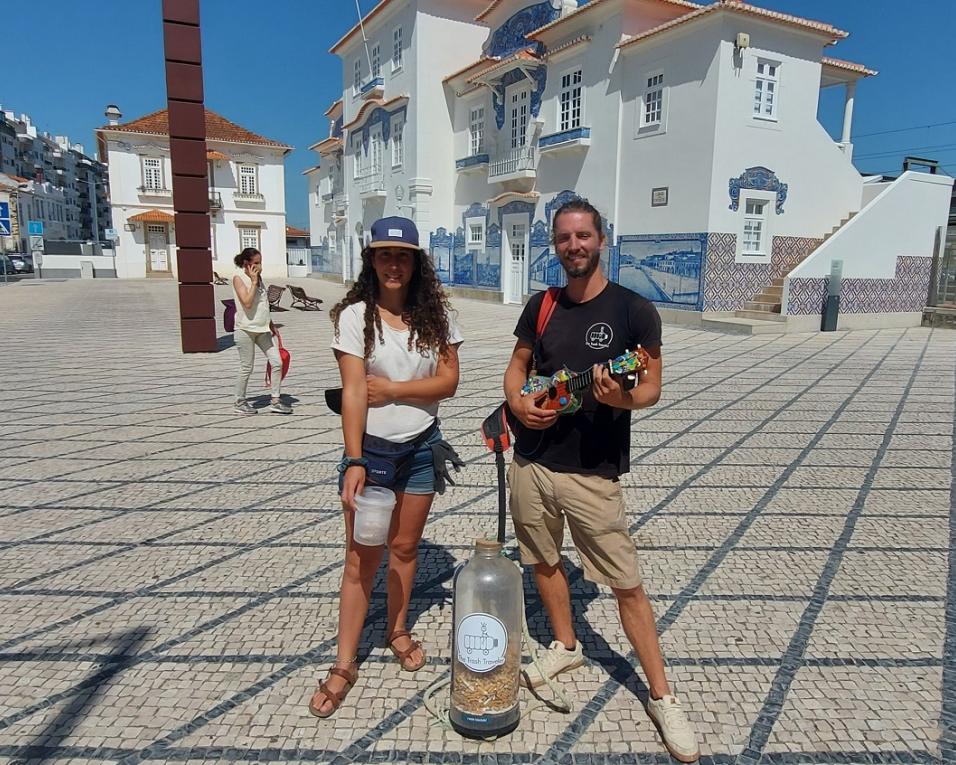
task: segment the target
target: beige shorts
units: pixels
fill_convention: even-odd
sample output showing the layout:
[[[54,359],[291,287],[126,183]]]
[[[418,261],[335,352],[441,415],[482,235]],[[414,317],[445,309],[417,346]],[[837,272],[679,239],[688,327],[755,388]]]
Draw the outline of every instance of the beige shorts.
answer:
[[[628,532],[620,482],[599,476],[556,472],[516,456],[509,469],[508,477],[511,510],[523,565],[541,564],[554,565],[560,561],[566,515],[572,539],[582,561],[585,575],[588,580],[619,589],[630,589],[641,585],[637,550]]]

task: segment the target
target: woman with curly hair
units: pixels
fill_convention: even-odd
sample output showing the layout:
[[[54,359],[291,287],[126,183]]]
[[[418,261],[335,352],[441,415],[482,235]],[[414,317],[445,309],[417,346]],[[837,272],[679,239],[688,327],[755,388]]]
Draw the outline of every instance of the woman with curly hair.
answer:
[[[386,641],[405,671],[416,671],[426,663],[424,650],[405,628],[417,560],[418,548],[436,489],[436,472],[432,447],[443,442],[437,419],[439,401],[454,395],[459,381],[458,347],[463,340],[449,314],[450,307],[428,255],[420,248],[418,231],[410,219],[391,217],[376,221],[371,227],[372,241],[362,250],[362,271],[344,299],[329,312],[334,325],[333,348],[342,379],[342,423],[345,453],[338,469],[347,536],[345,564],[340,594],[337,659],[327,678],[312,697],[308,708],[317,717],[328,717],[336,711],[357,678],[357,651],[368,608],[373,580],[384,552],[383,547],[358,544],[352,537],[356,496],[370,479],[363,453],[363,439],[366,434],[398,443],[418,443],[413,456],[405,461],[392,486],[397,498],[387,539],[388,552]]]

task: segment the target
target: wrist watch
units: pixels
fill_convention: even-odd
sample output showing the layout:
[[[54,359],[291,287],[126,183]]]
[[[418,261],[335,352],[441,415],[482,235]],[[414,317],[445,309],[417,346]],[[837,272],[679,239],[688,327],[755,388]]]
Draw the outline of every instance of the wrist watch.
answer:
[[[368,461],[365,457],[346,457],[348,456],[342,458],[338,466],[338,471],[343,474],[349,467],[356,466],[367,467]]]

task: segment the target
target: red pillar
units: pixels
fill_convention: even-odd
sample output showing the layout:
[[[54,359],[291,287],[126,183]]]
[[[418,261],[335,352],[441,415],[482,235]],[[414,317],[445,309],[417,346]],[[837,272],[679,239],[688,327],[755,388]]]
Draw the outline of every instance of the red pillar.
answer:
[[[200,29],[199,0],[162,0],[167,95],[177,253],[182,348],[184,353],[217,351],[217,333],[214,290],[212,283],[212,266],[206,149],[206,136]]]

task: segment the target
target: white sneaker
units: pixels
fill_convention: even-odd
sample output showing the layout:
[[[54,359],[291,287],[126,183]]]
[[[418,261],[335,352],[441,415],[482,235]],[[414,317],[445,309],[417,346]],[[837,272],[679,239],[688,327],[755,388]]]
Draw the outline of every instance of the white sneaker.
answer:
[[[538,662],[547,677],[553,678],[559,673],[580,667],[584,662],[583,654],[580,641],[576,641],[576,647],[572,650],[568,650],[562,642],[556,640],[551,642],[548,649],[537,653]],[[525,670],[524,679],[528,687],[536,688],[546,683],[545,678],[533,662]]]
[[[682,762],[691,763],[699,760],[699,752],[694,729],[688,720],[677,698],[672,695],[668,695],[659,700],[649,699],[647,710],[651,719],[655,724],[666,748],[672,757]]]

